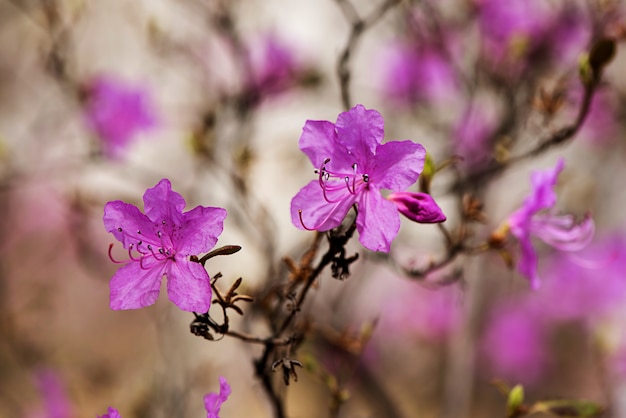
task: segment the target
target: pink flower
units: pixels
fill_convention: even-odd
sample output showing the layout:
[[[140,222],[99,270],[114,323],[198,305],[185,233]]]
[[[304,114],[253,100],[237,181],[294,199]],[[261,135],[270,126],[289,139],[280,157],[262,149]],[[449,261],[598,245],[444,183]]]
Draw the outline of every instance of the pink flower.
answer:
[[[249,88],[261,97],[280,93],[288,89],[296,84],[298,75],[301,70],[294,57],[293,51],[291,50],[274,35],[268,35],[261,38],[261,42],[254,45],[250,50],[250,54],[252,77]]]
[[[466,108],[455,128],[454,137],[455,152],[463,159],[463,165],[467,166],[470,170],[479,167],[490,160],[493,154],[491,139],[496,131],[498,122],[496,112],[493,107],[479,101],[476,101]]]
[[[110,407],[109,407],[107,411],[107,414],[100,416],[97,417],[99,418],[121,418],[121,417],[117,409]]]
[[[119,157],[137,133],[153,128],[156,124],[156,116],[149,92],[142,87],[133,85],[111,76],[99,76],[89,81],[86,87],[87,98],[85,105],[86,118],[89,126],[102,140],[103,152],[110,157]]]
[[[225,378],[220,376],[219,380],[220,384],[220,389],[219,393],[210,393],[204,396],[204,400],[205,406],[207,413],[207,418],[219,418],[219,413],[222,405],[228,398],[231,393],[231,388]]]
[[[185,201],[180,194],[172,191],[170,181],[164,178],[153,188],[146,190],[143,198],[144,202],[145,214],[133,205],[120,201],[107,202],[104,211],[104,226],[128,250],[129,258],[125,265],[116,272],[110,283],[111,296],[110,305],[112,309],[136,309],[154,304],[159,294],[161,280],[164,275],[168,278],[167,289],[170,300],[184,311],[207,312],[211,303],[212,293],[208,274],[202,265],[191,260],[190,257],[209,250],[214,246],[223,229],[223,222],[227,214],[226,209],[200,206],[184,213]]]
[[[421,145],[408,141],[394,141],[381,144],[384,134],[384,120],[377,111],[365,109],[361,104],[348,111],[340,114],[335,124],[328,121],[306,121],[299,143],[301,149],[317,169],[318,179],[312,181],[298,192],[291,202],[292,223],[299,229],[326,231],[339,226],[352,206],[356,205],[358,209],[356,223],[361,245],[373,251],[389,252],[391,243],[400,229],[400,219],[395,204],[381,196],[380,189],[404,190],[416,181],[424,166],[425,150]]]
[[[416,42],[397,43],[388,46],[383,60],[386,64],[384,80],[384,86],[385,94],[389,100],[401,105],[411,105],[422,102],[448,100],[457,94],[459,87],[452,66],[446,57],[434,47],[421,47]]]
[[[498,378],[521,382],[526,384],[534,382],[541,378],[548,364],[548,344],[546,332],[543,324],[522,305],[518,306],[508,304],[506,307],[502,306],[491,313],[490,319],[487,324],[481,343],[481,349],[483,356],[487,363],[491,374]]]
[[[531,235],[535,235],[548,244],[560,250],[567,251],[575,251],[583,249],[591,241],[594,231],[594,223],[590,216],[586,216],[581,222],[577,223],[574,217],[570,215],[556,215],[553,210],[556,200],[556,195],[553,188],[556,184],[558,176],[564,167],[564,162],[561,158],[553,170],[538,171],[532,172],[531,179],[533,190],[531,195],[526,198],[520,208],[508,217],[508,223],[511,233],[519,240],[521,248],[521,254],[518,264],[519,272],[529,278],[532,289],[537,289],[540,284],[537,272],[537,256],[531,241]],[[541,212],[548,209],[547,213]]]

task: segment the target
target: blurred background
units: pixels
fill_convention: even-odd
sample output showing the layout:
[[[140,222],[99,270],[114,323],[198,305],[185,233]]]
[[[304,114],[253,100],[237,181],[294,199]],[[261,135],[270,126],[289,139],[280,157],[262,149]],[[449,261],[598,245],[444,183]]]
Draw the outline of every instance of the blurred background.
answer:
[[[217,245],[242,245],[242,252],[207,262],[209,275],[224,274],[217,284],[226,289],[241,276],[243,292],[256,298],[230,326],[263,338],[270,334],[263,303],[274,287],[289,280],[283,257],[298,259],[311,243],[314,234],[293,227],[288,209],[292,197],[316,175],[297,143],[306,119],[335,121],[339,113],[359,103],[383,115],[386,140],[411,140],[423,144],[439,169],[429,189],[447,216],[446,230],[472,248],[479,248],[530,193],[530,172],[553,167],[561,156],[566,164],[556,187],[558,213],[592,214],[597,228],[593,242],[581,252],[563,253],[537,241],[542,288],[534,292],[514,267],[520,249],[514,239],[476,255],[464,251],[451,257],[441,228],[405,221],[389,255],[369,253],[353,239],[348,250],[361,254],[348,279],[339,282],[325,271],[310,294],[300,317],[306,339],[292,357],[304,363],[297,382],[280,387],[289,417],[506,417],[507,388],[522,383],[528,403],[557,399],[591,400],[607,408],[605,416],[626,417],[626,241],[625,208],[626,1],[370,0],[235,0],[0,0],[0,271],[0,417],[94,417],[114,405],[123,417],[204,417],[203,394],[219,390],[218,376],[227,377],[233,393],[222,408],[222,417],[273,417],[273,409],[253,369],[262,347],[227,337],[216,343],[190,334],[191,316],[168,301],[164,288],[156,305],[136,311],[110,310],[108,282],[118,267],[106,255],[112,239],[101,224],[105,202],[119,199],[141,207],[142,192],[167,177],[192,209],[196,205],[225,207],[229,214]],[[611,39],[616,55],[595,67],[591,98],[584,84],[591,49],[602,39]],[[575,124],[573,135],[520,161],[514,157],[531,152],[561,129]],[[425,276],[405,274],[445,259],[445,263]],[[494,174],[485,173],[489,167],[505,167]]]

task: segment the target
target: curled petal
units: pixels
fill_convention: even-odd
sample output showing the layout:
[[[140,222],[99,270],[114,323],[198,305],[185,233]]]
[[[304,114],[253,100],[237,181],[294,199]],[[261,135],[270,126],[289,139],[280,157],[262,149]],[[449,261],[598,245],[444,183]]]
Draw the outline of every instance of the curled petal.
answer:
[[[205,269],[201,264],[189,261],[182,257],[178,256],[173,262],[168,263],[168,270],[166,271],[168,296],[171,301],[182,310],[193,312],[208,312],[211,303],[212,293],[209,276]]]
[[[291,212],[292,222],[296,228],[323,231],[327,231],[340,225],[356,199],[354,195],[349,192],[347,188],[342,188],[326,196],[334,203],[329,203],[326,199],[318,180],[313,180],[299,191],[299,193],[292,199],[291,206]]]
[[[398,211],[411,220],[420,223],[433,223],[444,222],[446,218],[441,209],[430,195],[425,193],[403,192],[395,192],[388,195],[388,200],[392,201],[397,207]]]
[[[571,215],[556,216],[548,213],[534,216],[531,222],[531,232],[542,240],[555,248],[564,251],[577,251],[583,249],[590,243],[593,238],[595,227],[593,220],[588,213],[580,222],[576,222],[576,218]]]
[[[110,281],[110,306],[112,310],[136,309],[149,306],[155,303],[159,295],[161,282],[167,262],[157,261],[152,257],[148,257],[144,263],[136,262],[132,262],[119,269]]]
[[[375,189],[371,189],[362,193],[358,208],[359,210],[356,221],[359,234],[359,240],[364,247],[374,251],[389,252],[392,240],[397,236],[400,226],[400,220],[398,212],[394,204],[383,198],[379,191]]]

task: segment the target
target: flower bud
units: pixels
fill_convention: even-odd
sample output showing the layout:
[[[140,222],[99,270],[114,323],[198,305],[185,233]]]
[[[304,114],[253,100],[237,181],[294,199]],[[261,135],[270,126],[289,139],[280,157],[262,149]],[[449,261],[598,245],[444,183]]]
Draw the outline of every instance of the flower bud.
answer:
[[[396,204],[398,211],[411,220],[420,223],[433,223],[444,222],[447,218],[431,196],[425,193],[405,192],[394,192],[389,195],[387,199]]]

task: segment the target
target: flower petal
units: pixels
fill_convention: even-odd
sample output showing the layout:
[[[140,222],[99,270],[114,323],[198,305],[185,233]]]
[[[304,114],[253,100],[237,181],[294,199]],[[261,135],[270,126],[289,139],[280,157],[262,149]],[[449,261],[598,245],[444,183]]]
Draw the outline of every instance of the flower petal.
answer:
[[[198,206],[190,211],[183,214],[184,223],[173,231],[172,240],[177,251],[182,253],[186,256],[193,255],[208,251],[216,245],[219,235],[222,234],[224,221],[227,215],[227,211],[223,208]]]
[[[325,198],[321,187],[318,180],[313,180],[299,191],[297,195],[291,200],[291,214],[292,222],[297,228],[310,230],[327,231],[340,225],[348,212],[356,200],[356,196],[349,193],[347,188],[342,191],[335,191],[329,198],[335,203],[329,203]],[[302,211],[301,216],[298,210]]]
[[[356,221],[357,225],[357,229],[360,235],[359,240],[363,246],[373,251],[389,252],[391,241],[397,236],[400,226],[400,220],[398,212],[395,205],[391,202],[383,198],[378,189],[371,189],[362,193],[358,208],[358,213]]]
[[[220,376],[219,380],[220,382],[220,393],[211,393],[207,394],[204,398],[205,408],[207,412],[207,418],[219,418],[219,414],[222,404],[227,400],[231,393],[231,388],[230,386],[224,377]]]
[[[560,173],[564,167],[564,161],[561,157],[558,161],[554,169],[551,169],[539,171],[534,171],[531,176],[531,181],[533,188],[533,190],[528,198],[524,201],[523,206],[530,212],[535,213],[543,209],[551,208],[555,205],[557,198],[554,188],[557,182]]]
[[[581,222],[577,223],[575,217],[571,215],[565,215],[559,216],[548,214],[541,214],[534,216],[531,222],[531,229],[532,233],[553,247],[565,251],[577,251],[583,249],[590,243],[593,238],[595,227],[593,220],[588,214]]]
[[[302,134],[299,140],[299,147],[309,158],[314,167],[319,169],[324,163],[326,159],[331,159],[330,167],[339,168],[349,168],[354,161],[349,161],[347,151],[344,145],[339,142],[335,128],[335,124],[328,121],[319,121],[307,120],[303,128]]]
[[[373,156],[376,152],[376,148],[382,141],[384,137],[384,120],[378,111],[374,110],[367,110],[363,105],[357,105],[348,111],[341,113],[338,117],[336,125],[336,129],[339,140],[346,148],[350,152],[356,155],[358,161],[362,162]]]
[[[159,223],[166,222],[169,227],[173,225],[179,225],[183,222],[182,213],[186,204],[182,196],[178,193],[173,191],[169,179],[161,179],[157,185],[152,188],[146,190],[143,197],[144,203],[144,211],[146,215],[152,222]],[[171,231],[165,230],[166,234]]]
[[[388,200],[392,201],[397,207],[398,211],[411,220],[420,223],[431,223],[444,222],[446,218],[442,211],[432,197],[428,194],[424,193],[402,192],[395,192],[388,195]]]
[[[388,142],[378,147],[376,151],[375,167],[369,174],[371,179],[375,182],[377,187],[398,191],[404,190],[416,182],[424,166],[426,155],[426,151],[422,145],[406,140],[408,141],[396,141]]]
[[[173,262],[168,263],[168,269],[166,272],[168,297],[176,306],[185,311],[206,313],[208,311],[211,304],[212,293],[209,276],[205,269],[201,264],[190,261],[183,256],[177,255]]]
[[[160,286],[164,271],[166,267],[166,262],[158,261],[151,257],[146,257],[145,262],[131,262],[118,270],[110,281],[110,307],[115,310],[132,309],[136,309],[152,305],[156,302],[160,291]]]
[[[142,240],[146,243],[160,246],[160,242],[157,237],[155,225],[135,206],[121,201],[112,201],[105,204],[103,220],[104,224],[107,231],[113,234],[116,239],[123,243],[124,248],[128,249],[131,244],[135,245]]]

